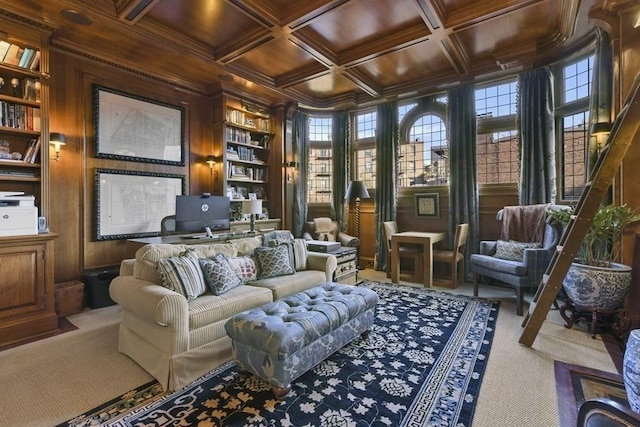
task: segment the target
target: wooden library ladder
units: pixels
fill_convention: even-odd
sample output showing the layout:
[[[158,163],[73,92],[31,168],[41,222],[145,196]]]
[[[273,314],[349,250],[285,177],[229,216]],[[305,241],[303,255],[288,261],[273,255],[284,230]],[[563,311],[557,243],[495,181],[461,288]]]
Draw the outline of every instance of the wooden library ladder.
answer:
[[[585,185],[585,189],[572,217],[558,245],[550,263],[544,275],[523,322],[524,329],[519,341],[522,345],[531,346],[560,290],[565,276],[578,251],[595,214],[603,200],[624,157],[629,147],[638,134],[638,130],[640,126],[640,96],[639,91],[640,75],[634,83],[633,89],[617,117],[607,141],[598,157],[589,181]]]

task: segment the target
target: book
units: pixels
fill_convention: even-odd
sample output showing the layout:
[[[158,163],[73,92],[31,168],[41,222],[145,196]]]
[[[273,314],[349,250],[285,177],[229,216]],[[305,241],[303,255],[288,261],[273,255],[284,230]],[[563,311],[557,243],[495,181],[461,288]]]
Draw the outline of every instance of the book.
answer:
[[[40,60],[41,54],[39,50],[38,49],[35,53],[30,65],[29,66],[30,71],[38,71],[39,67]]]
[[[31,101],[37,101],[36,86],[36,80],[32,78],[26,78],[22,80],[23,99]]]
[[[35,137],[34,139],[32,139],[28,142],[27,146],[23,155],[23,161],[27,162],[27,160],[33,151],[35,147],[37,140]]]
[[[31,163],[35,163],[35,161],[38,155],[40,148],[41,144],[41,140],[39,136],[36,140],[33,151],[30,153],[30,157],[24,160],[27,162]]]
[[[18,64],[19,67],[25,68],[30,61],[33,54],[34,54],[34,50],[30,48],[26,47],[28,48],[24,48],[24,50]]]
[[[2,40],[0,40],[0,61],[4,61],[5,56],[11,45],[9,42]]]
[[[16,54],[17,55],[20,48],[18,45],[12,44],[11,44],[7,51],[3,60],[3,62],[4,62],[8,64],[13,64],[13,62],[16,58]]]

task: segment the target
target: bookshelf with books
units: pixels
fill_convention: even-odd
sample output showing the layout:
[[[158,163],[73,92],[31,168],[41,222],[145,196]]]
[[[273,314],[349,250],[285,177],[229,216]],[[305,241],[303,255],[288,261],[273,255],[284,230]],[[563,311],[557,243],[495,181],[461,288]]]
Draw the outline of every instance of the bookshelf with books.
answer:
[[[3,28],[0,34],[0,194],[20,200],[20,207],[12,207],[15,202],[5,198],[2,208],[7,218],[15,218],[18,214],[11,209],[22,211],[22,200],[32,200],[39,216],[48,217],[48,86],[49,66],[48,61],[50,33],[47,29],[3,13],[0,19]],[[3,303],[0,309],[0,348],[59,333],[58,318],[55,311],[54,290],[54,240],[58,235],[47,231],[39,234],[36,224],[32,230],[30,221],[23,220],[27,234],[13,235],[12,227],[0,228],[0,262],[12,267],[6,269],[3,278]],[[23,211],[29,211],[27,203]]]
[[[42,159],[47,147],[42,144],[44,135],[47,105],[45,92],[46,88],[47,65],[43,60],[47,54],[47,35],[27,29],[16,23],[15,25],[9,24],[5,34],[0,34],[0,191],[18,191],[34,196],[41,216],[46,215],[46,204],[42,197],[46,195],[46,174],[47,162]]]
[[[220,114],[222,121],[220,132],[223,142],[224,162],[223,193],[230,197],[232,204],[232,211],[239,212],[240,201],[249,199],[251,194],[255,194],[256,198],[263,201],[263,208],[267,213],[269,209],[269,180],[270,158],[270,143],[273,136],[272,132],[271,113],[267,109],[230,97],[225,97]]]

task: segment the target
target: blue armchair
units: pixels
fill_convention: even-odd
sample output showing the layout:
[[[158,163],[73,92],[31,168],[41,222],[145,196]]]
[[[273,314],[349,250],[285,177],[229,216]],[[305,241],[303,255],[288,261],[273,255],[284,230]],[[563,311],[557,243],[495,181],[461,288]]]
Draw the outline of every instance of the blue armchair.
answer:
[[[480,277],[491,278],[510,285],[516,291],[516,315],[523,315],[523,294],[526,289],[534,289],[538,287],[547,269],[562,233],[562,226],[551,224],[547,218],[544,227],[544,234],[541,245],[537,247],[525,247],[528,245],[520,245],[519,249],[522,254],[520,259],[505,259],[501,257],[496,257],[499,244],[507,245],[501,241],[480,241],[479,254],[472,254],[470,258],[470,271],[474,273],[474,296],[478,296],[478,288]],[[554,205],[548,209],[564,209],[564,206]],[[502,218],[499,212],[498,218]]]

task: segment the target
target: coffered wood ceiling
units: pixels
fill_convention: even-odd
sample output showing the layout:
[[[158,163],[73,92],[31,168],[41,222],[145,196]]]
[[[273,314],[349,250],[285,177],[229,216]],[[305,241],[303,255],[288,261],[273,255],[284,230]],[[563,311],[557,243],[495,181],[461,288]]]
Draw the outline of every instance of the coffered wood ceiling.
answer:
[[[54,29],[51,43],[54,48],[112,63],[167,81],[179,88],[204,94],[212,93],[221,85],[252,91],[267,102],[293,101],[313,108],[340,108],[377,102],[384,99],[430,93],[467,82],[485,80],[557,60],[569,51],[587,44],[594,26],[588,19],[590,11],[601,12],[629,2],[618,0],[264,0],[0,0],[3,9],[45,24]],[[91,25],[81,25],[63,17],[61,10],[75,10],[90,19]]]

